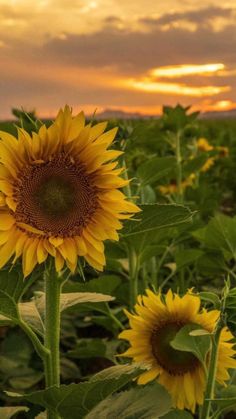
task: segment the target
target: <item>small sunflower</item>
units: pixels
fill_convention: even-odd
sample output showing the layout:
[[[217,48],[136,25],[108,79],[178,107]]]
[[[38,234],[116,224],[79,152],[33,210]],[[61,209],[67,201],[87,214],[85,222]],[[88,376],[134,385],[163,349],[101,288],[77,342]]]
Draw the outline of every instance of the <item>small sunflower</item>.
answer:
[[[203,367],[199,360],[191,353],[177,350],[170,345],[176,334],[183,326],[190,324],[198,325],[202,329],[213,332],[220,313],[217,309],[208,312],[205,308],[200,311],[200,297],[190,292],[181,297],[169,290],[165,297],[147,290],[147,296],[139,296],[135,308],[136,314],[126,313],[129,319],[131,329],[121,332],[120,337],[130,341],[131,347],[122,356],[132,357],[135,362],[143,362],[149,367],[148,371],[141,374],[138,379],[138,384],[145,384],[155,379],[166,388],[173,398],[173,405],[180,409],[186,408],[194,412],[197,404],[202,404],[206,383],[206,379]],[[222,386],[229,377],[227,368],[236,368],[236,360],[232,358],[236,353],[231,342],[233,335],[226,327],[221,331],[216,379]]]
[[[211,158],[208,158],[201,168],[200,171],[203,172],[207,172],[215,163],[215,158],[213,157],[209,157]]]
[[[166,185],[160,185],[158,188],[160,192],[164,195],[177,193],[178,189],[177,185],[176,180],[173,180],[170,184]],[[196,175],[192,173],[191,175],[181,182],[181,191],[183,192],[188,186],[192,186],[194,181],[196,177]]]
[[[118,240],[117,230],[123,228],[120,219],[130,218],[139,208],[126,200],[124,194],[118,190],[130,182],[119,177],[122,169],[117,167],[118,162],[113,161],[123,152],[114,150],[107,150],[116,135],[117,128],[104,132],[107,123],[102,122],[93,126],[85,124],[85,118],[82,112],[73,118],[71,109],[67,106],[60,110],[54,122],[48,129],[44,124],[38,132],[30,136],[24,129],[18,129],[18,139],[7,133],[0,131],[0,269],[14,256],[13,263],[22,255],[24,276],[30,275],[36,264],[44,262],[50,254],[54,258],[57,271],[61,270],[65,264],[73,272],[77,265],[78,257],[83,256],[88,263],[97,270],[102,270],[105,263],[103,241],[107,239]]]
[[[199,151],[210,151],[214,149],[214,147],[210,144],[209,143],[207,139],[203,138],[199,138],[197,141],[197,147]]]

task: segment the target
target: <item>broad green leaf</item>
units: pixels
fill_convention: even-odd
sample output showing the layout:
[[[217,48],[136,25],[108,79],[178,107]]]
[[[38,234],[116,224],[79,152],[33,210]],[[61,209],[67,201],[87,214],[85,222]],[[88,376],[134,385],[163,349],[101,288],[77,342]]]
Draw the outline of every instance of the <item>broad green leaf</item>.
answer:
[[[90,380],[91,381],[96,381],[108,379],[117,379],[123,376],[124,375],[131,374],[138,375],[138,369],[146,369],[144,365],[143,367],[141,364],[134,363],[132,364],[126,364],[113,366],[105,369],[99,372],[93,376]]]
[[[85,419],[143,419],[158,418],[170,410],[172,403],[171,398],[167,391],[162,386],[155,382],[154,384],[143,387],[139,387],[115,394],[107,398],[96,406],[89,414],[85,416]]]
[[[156,182],[167,175],[171,172],[173,172],[176,166],[176,158],[174,157],[155,157],[148,160],[144,163],[140,165],[137,171],[137,176],[140,178],[142,185],[150,185]]]
[[[121,231],[124,238],[140,234],[148,233],[158,229],[165,228],[177,225],[181,223],[190,222],[193,214],[191,212],[188,208],[180,205],[170,204],[150,204],[146,205],[140,205],[142,212],[137,214],[135,220],[131,220],[126,223],[125,228]]]
[[[110,301],[114,300],[114,297],[108,295],[97,293],[82,292],[78,292],[76,293],[62,293],[60,297],[60,311],[62,312],[71,307],[78,304],[89,303],[107,302]],[[35,299],[35,304],[38,310],[43,320],[45,316],[45,293],[38,293],[38,295]]]
[[[19,318],[17,307],[17,306],[13,298],[4,291],[0,290],[0,314],[5,317],[12,320],[14,322],[18,322]]]
[[[206,359],[206,356],[210,349],[211,339],[209,335],[199,336],[191,336],[190,334],[193,330],[197,330],[201,329],[201,326],[190,324],[182,327],[176,335],[174,339],[170,343],[173,348],[177,350],[189,352],[196,356],[201,363],[204,364]]]
[[[37,270],[33,272],[27,280],[24,280],[23,275],[15,269],[12,269],[10,272],[5,270],[1,270],[0,273],[0,289],[13,298],[14,301],[17,302],[21,299],[22,296],[32,284],[38,277],[39,276],[39,272]]]
[[[49,407],[55,412],[60,415],[62,419],[75,419],[82,418],[99,403],[107,397],[119,390],[139,374],[138,370],[123,367],[124,373],[107,373],[108,378],[102,379],[98,374],[97,377],[90,381],[77,384],[63,385],[59,387],[52,387],[45,390],[39,391],[22,396],[18,395],[17,400],[26,400],[31,403],[39,405],[45,408]],[[7,393],[9,396],[16,397],[16,394]]]
[[[24,406],[10,406],[8,407],[0,407],[0,418],[3,419],[10,419],[16,414],[20,412],[26,412],[30,409],[28,407]]]

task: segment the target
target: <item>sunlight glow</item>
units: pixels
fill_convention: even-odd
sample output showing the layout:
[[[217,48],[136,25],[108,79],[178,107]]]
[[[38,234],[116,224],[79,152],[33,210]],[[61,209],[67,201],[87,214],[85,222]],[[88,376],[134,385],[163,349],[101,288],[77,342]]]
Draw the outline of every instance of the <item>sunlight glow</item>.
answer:
[[[219,70],[223,70],[225,68],[224,64],[220,63],[213,63],[209,64],[195,65],[187,64],[172,66],[168,66],[156,68],[150,71],[150,75],[154,77],[162,77],[171,78],[187,76],[192,75],[204,75],[206,74],[218,72]]]
[[[185,84],[181,83],[169,83],[155,82],[149,79],[144,79],[139,81],[134,79],[130,79],[126,81],[127,86],[131,87],[135,89],[152,93],[160,93],[187,96],[197,97],[208,96],[216,95],[231,90],[230,86],[189,86]]]

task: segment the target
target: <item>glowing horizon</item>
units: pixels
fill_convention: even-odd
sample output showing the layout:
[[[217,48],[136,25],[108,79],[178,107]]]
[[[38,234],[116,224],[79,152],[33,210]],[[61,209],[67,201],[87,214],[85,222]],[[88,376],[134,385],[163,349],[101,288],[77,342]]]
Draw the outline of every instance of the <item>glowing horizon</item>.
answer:
[[[235,27],[236,9],[235,0],[228,0],[226,5],[222,5],[220,0],[199,0],[197,7],[192,1],[168,0],[168,4],[146,0],[74,0],[40,0],[33,3],[29,0],[0,0],[0,58],[1,62],[0,97],[0,118],[10,117],[10,107],[23,107],[28,110],[36,108],[39,115],[51,114],[55,115],[55,110],[67,103],[75,108],[135,110],[144,114],[158,112],[164,103],[174,107],[177,102],[185,106],[192,105],[204,111],[210,108],[219,110],[234,109],[236,101],[236,59],[233,53],[236,42]],[[37,28],[37,37],[32,36]]]

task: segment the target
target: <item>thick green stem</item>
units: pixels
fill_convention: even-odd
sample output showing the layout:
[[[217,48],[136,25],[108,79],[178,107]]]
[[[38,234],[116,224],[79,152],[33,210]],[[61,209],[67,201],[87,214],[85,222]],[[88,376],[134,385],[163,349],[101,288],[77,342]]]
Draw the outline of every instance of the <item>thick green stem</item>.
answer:
[[[60,354],[59,350],[60,338],[60,297],[62,282],[55,271],[51,266],[45,274],[45,321],[45,346],[50,352],[50,356],[45,362],[45,373],[46,385],[47,387],[54,386],[60,386]],[[54,412],[49,409],[47,413],[48,419],[59,419],[59,416]]]
[[[139,265],[137,256],[135,251],[133,247],[131,245],[129,248],[129,264],[130,284],[130,308],[131,310],[134,306],[136,302],[138,294],[138,279]]]
[[[212,347],[211,351],[210,362],[208,371],[208,375],[206,388],[204,402],[201,413],[200,419],[208,419],[210,418],[212,401],[214,398],[215,383],[216,377],[217,368],[218,352],[219,342],[222,325],[220,320],[217,325],[217,328],[215,333],[212,337]]]

